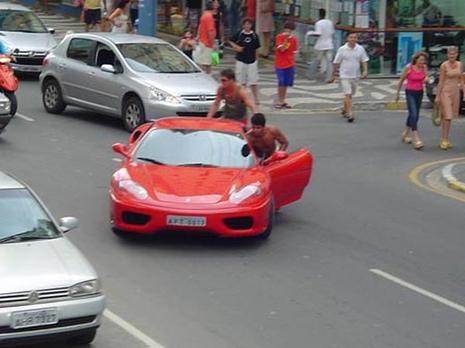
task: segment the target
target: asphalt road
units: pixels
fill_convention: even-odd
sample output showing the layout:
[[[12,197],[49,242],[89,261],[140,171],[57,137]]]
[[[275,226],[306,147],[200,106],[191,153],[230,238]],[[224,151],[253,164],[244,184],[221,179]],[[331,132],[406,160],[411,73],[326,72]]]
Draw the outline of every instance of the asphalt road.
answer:
[[[69,233],[69,237],[86,254],[100,274],[108,300],[108,308],[140,331],[126,330],[106,317],[93,346],[97,348],[146,347],[151,342],[139,340],[141,332],[164,348],[206,348],[311,347],[376,348],[395,347],[424,348],[433,347],[462,348],[465,341],[465,273],[464,203],[423,190],[409,181],[408,172],[421,163],[462,155],[465,148],[464,123],[453,126],[454,150],[442,153],[437,147],[439,133],[427,118],[421,121],[426,147],[420,153],[399,142],[405,115],[397,112],[360,113],[354,125],[344,122],[339,115],[309,115],[287,114],[269,116],[270,123],[280,126],[290,139],[291,148],[308,147],[315,155],[314,179],[301,201],[282,210],[277,217],[277,224],[268,242],[245,240],[223,240],[182,236],[125,241],[113,235],[108,222],[108,189],[110,174],[118,166],[110,144],[126,141],[128,135],[117,120],[73,108],[67,109],[64,115],[51,115],[43,112],[37,80],[22,81],[19,93],[19,113],[27,118],[17,117],[0,137],[0,168],[14,174],[31,185],[57,217],[73,215],[80,218],[82,227]]]

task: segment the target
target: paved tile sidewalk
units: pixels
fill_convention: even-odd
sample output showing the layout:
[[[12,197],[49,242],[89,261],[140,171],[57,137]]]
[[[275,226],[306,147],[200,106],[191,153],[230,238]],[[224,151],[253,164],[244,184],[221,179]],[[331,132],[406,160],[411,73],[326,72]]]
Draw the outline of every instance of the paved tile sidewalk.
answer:
[[[293,110],[286,110],[285,113],[300,113],[304,110],[309,112],[336,111],[340,108],[343,96],[338,83],[330,84],[307,80],[305,69],[299,68],[297,74],[294,88],[289,89],[287,100],[289,104],[293,106]],[[360,87],[354,98],[354,109],[372,110],[384,109],[386,103],[393,102],[397,83],[397,79],[369,79],[360,82]],[[260,108],[265,112],[275,112],[273,106],[276,100],[277,88],[273,62],[269,60],[261,60],[259,64],[260,76],[259,87],[261,104]],[[84,32],[84,25],[75,18],[51,14],[47,15],[39,12],[38,16],[43,20],[46,26],[55,28],[57,40],[63,38],[67,31]],[[220,70],[226,68],[234,68],[234,53],[228,50],[219,66],[213,68],[213,74],[216,78]],[[175,44],[180,39],[170,34],[158,33],[158,37]]]

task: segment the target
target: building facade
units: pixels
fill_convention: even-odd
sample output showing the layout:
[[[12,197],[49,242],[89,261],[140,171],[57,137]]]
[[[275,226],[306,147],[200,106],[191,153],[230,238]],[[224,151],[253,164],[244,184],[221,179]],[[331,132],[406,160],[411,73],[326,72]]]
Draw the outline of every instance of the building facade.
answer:
[[[338,30],[335,39],[336,45],[341,45],[347,32],[354,31],[360,32],[360,40],[367,50],[371,58],[369,66],[371,74],[391,75],[398,74],[400,70],[409,60],[414,51],[423,49],[430,53],[430,65],[434,67],[445,58],[445,46],[456,45],[464,52],[465,26],[465,0],[275,0],[275,9],[274,18],[276,31],[280,30],[284,21],[289,18],[296,22],[296,34],[300,40],[299,61],[308,62],[313,59],[313,38],[305,43],[305,33],[312,29],[314,21],[318,19],[318,9],[326,8],[329,18],[335,23]],[[186,1],[192,6],[204,7],[206,0],[157,0],[158,4],[158,29],[181,34],[185,25]],[[259,0],[223,0],[226,11],[227,32],[237,30],[246,4],[257,4]]]

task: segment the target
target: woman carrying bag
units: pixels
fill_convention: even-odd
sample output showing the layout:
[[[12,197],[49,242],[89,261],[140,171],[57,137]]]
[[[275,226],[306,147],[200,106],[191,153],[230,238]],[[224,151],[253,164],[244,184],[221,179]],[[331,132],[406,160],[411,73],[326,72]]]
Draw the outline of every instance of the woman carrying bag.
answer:
[[[396,102],[398,102],[400,95],[400,91],[406,79],[407,81],[406,91],[405,89],[408,111],[408,115],[405,128],[401,138],[402,142],[408,144],[412,143],[415,149],[419,150],[423,148],[424,145],[420,138],[418,131],[418,123],[423,95],[424,83],[428,76],[427,66],[426,63],[429,56],[424,52],[418,52],[413,55],[411,63],[406,66],[400,78],[396,95]]]
[[[443,150],[447,150],[452,147],[451,143],[449,141],[449,133],[452,119],[458,118],[460,103],[460,89],[464,90],[464,99],[465,97],[465,87],[463,81],[463,67],[461,62],[457,60],[458,56],[458,49],[455,45],[448,48],[447,53],[448,58],[447,61],[443,62],[440,67],[440,73],[437,96],[435,102],[440,104],[439,105],[442,116],[442,122],[441,137],[439,147]]]

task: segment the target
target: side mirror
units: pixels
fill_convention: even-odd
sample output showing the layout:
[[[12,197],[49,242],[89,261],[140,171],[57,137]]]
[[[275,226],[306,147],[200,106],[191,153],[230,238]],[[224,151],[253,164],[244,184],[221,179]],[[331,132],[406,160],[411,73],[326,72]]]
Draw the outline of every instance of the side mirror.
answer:
[[[79,221],[77,218],[73,217],[63,217],[59,219],[59,226],[62,232],[65,233],[78,227],[79,223]]]
[[[47,29],[50,34],[54,34],[55,32],[55,28],[47,28]]]
[[[112,145],[112,150],[116,153],[121,154],[123,157],[128,158],[130,157],[128,152],[127,147],[126,145],[119,143],[117,143]]]
[[[114,74],[116,73],[116,70],[113,65],[109,64],[102,64],[100,68],[101,70],[101,71]]]
[[[283,160],[287,158],[288,158],[288,153],[285,151],[275,151],[272,155],[263,161],[263,165],[267,165],[273,163],[277,161]]]
[[[153,122],[149,122],[151,123],[145,123],[137,127],[130,136],[129,140],[129,144],[132,145],[133,144],[144,134],[153,126]]]

